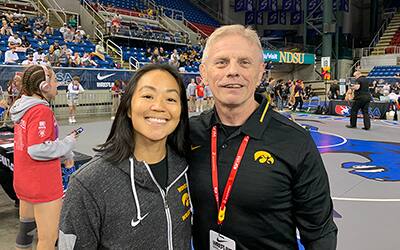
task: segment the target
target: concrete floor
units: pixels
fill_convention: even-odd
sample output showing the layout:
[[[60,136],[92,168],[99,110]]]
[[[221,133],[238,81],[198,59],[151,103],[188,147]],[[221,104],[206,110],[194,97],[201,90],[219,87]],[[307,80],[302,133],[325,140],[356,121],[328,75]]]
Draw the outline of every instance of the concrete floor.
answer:
[[[400,238],[398,234],[400,230],[400,178],[390,181],[381,180],[372,176],[368,177],[362,176],[362,169],[344,167],[346,162],[359,162],[361,166],[375,160],[367,154],[360,152],[355,148],[349,151],[346,147],[348,143],[360,142],[365,145],[370,142],[384,143],[371,146],[389,144],[395,149],[388,155],[393,159],[400,159],[400,123],[396,122],[390,123],[378,120],[372,122],[372,129],[368,131],[357,129],[348,129],[343,126],[349,123],[347,118],[341,119],[335,117],[296,114],[295,118],[297,122],[305,125],[317,127],[321,133],[327,133],[337,138],[344,138],[347,142],[340,146],[334,146],[321,154],[329,176],[335,211],[340,214],[341,218],[334,218],[339,229],[338,240],[338,250],[395,250],[400,248]],[[79,139],[76,150],[89,155],[93,155],[91,148],[101,143],[106,139],[111,124],[111,120],[102,119],[94,121],[84,121],[72,126],[65,124],[61,127],[61,136],[80,126],[84,127],[85,131]],[[14,243],[18,224],[18,213],[13,203],[0,188],[0,250],[14,249]],[[400,166],[396,165],[391,169],[387,166],[382,166],[390,177],[389,171],[400,171]],[[380,148],[369,148],[373,152],[378,152]],[[359,128],[363,127],[359,123]]]

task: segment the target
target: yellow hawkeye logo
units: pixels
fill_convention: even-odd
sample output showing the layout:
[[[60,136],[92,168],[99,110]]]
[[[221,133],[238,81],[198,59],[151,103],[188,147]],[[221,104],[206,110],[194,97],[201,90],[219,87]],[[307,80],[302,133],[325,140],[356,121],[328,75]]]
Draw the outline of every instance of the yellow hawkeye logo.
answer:
[[[260,162],[258,163],[265,164],[263,163],[270,165],[274,164],[274,159],[271,154],[265,151],[256,151],[254,155],[254,160]]]
[[[196,146],[192,145],[191,146],[191,150],[193,151],[201,147],[201,145]]]

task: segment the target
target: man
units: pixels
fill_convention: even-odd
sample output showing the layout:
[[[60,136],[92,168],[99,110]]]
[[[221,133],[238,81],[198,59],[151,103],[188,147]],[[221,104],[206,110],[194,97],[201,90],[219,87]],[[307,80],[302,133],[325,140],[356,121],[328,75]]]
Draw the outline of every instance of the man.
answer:
[[[27,58],[21,63],[22,65],[27,66],[33,65],[36,64],[34,60],[33,59],[33,54],[28,54]]]
[[[319,153],[309,133],[301,127],[271,109],[265,97],[254,94],[264,72],[262,48],[256,32],[240,25],[232,25],[219,28],[208,38],[200,67],[201,76],[209,85],[214,96],[215,104],[213,109],[191,119],[191,135],[192,149],[190,157],[189,181],[194,212],[193,231],[194,249],[201,249],[297,249],[296,228],[300,231],[301,240],[307,250],[312,249],[331,250],[336,248],[336,236],[337,230],[332,217],[333,206],[330,195],[328,178]]]
[[[366,78],[362,76],[361,71],[357,71],[353,74],[356,80],[356,83],[350,87],[354,92],[354,101],[351,108],[350,121],[350,125],[346,125],[346,127],[351,128],[357,128],[357,115],[359,110],[362,110],[364,126],[362,129],[369,130],[371,126],[369,114],[369,104],[371,100],[371,95],[369,91],[369,84]]]
[[[329,99],[333,100],[338,99],[339,99],[340,92],[340,88],[336,80],[331,83],[330,88],[328,93],[329,95]]]
[[[5,61],[4,59],[5,64],[17,64],[19,59],[17,52],[16,54],[16,49],[15,47],[11,47],[10,49],[5,52]]]

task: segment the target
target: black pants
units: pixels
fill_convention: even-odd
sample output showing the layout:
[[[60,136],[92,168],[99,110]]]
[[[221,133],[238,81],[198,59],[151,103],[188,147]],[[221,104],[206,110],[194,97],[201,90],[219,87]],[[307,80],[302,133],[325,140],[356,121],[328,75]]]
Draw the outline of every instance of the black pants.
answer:
[[[350,120],[350,124],[353,128],[357,126],[357,115],[359,110],[361,109],[362,111],[364,124],[364,128],[369,129],[370,129],[371,126],[369,114],[369,104],[371,99],[370,96],[363,96],[355,98],[355,99],[352,105],[351,112]]]
[[[15,193],[13,186],[13,172],[9,169],[2,166],[0,168],[0,183],[4,190],[11,199],[16,201],[18,199]]]
[[[299,103],[300,105],[299,109],[301,110],[303,105],[303,101],[302,97],[295,97],[295,103],[293,107],[293,111],[296,111],[296,109],[298,105]]]

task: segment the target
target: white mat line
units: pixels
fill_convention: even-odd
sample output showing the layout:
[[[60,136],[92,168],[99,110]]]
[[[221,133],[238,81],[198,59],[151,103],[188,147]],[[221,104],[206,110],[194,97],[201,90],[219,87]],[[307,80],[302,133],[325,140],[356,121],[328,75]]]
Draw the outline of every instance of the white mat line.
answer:
[[[347,201],[364,202],[400,202],[400,199],[381,199],[363,198],[359,198],[341,197],[332,197],[332,200],[339,201]]]

